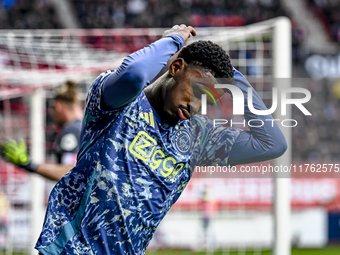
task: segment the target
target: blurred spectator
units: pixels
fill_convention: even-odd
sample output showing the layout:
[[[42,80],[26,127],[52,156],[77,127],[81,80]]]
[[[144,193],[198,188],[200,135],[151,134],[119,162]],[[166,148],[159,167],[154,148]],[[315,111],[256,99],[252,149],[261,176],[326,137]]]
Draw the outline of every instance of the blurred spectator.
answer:
[[[201,204],[202,220],[202,224],[203,242],[206,247],[207,248],[209,244],[212,240],[208,240],[208,238],[212,238],[211,234],[209,234],[210,229],[215,215],[217,210],[216,202],[214,199],[212,192],[209,188],[205,186],[202,191],[201,196]]]
[[[60,23],[53,7],[45,0],[20,0],[12,1],[12,3],[3,0],[0,9],[0,29],[50,29],[61,28]]]
[[[322,80],[320,81],[309,81],[306,85],[299,84],[295,86],[307,88],[312,94],[312,98],[309,102],[305,104],[306,108],[312,113],[312,116],[305,116],[297,107],[293,107],[293,119],[298,120],[298,125],[293,130],[293,160],[324,161],[340,161],[340,132],[339,128],[340,122],[340,100],[338,92],[339,88],[339,81]]]
[[[322,21],[332,40],[340,42],[340,2],[337,0],[306,0],[308,4],[313,10],[316,16]]]
[[[112,24],[113,27],[167,27],[175,23],[188,23],[188,19],[193,26],[238,26],[248,24],[283,15],[287,16],[286,12],[281,5],[279,0],[243,0],[239,1],[229,0],[177,0],[173,1],[161,0],[120,0],[116,1],[110,0],[97,1],[85,0],[72,0],[76,13],[84,28],[102,28],[107,27],[106,24]],[[106,8],[106,12],[103,16],[101,9]],[[117,18],[119,22],[114,22]]]
[[[195,27],[226,26],[241,26],[281,16],[289,16],[289,13],[284,9],[279,0],[242,0],[238,1],[230,0],[176,0],[172,1],[164,0],[104,0],[100,1],[88,0],[73,0],[74,9],[79,20],[83,28],[118,28],[131,27],[136,28],[159,27],[170,27],[174,24],[188,24]],[[300,28],[293,19],[293,59],[298,60],[300,56],[299,47],[300,43],[305,37],[304,30]]]
[[[1,0],[1,3],[5,9],[9,9],[10,8],[15,4],[15,0]]]

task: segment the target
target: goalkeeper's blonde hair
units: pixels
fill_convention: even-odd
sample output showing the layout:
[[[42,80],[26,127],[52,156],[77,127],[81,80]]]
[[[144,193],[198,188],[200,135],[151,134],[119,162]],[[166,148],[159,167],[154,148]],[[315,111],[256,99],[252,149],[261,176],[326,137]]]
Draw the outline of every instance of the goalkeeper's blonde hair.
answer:
[[[72,107],[78,105],[80,105],[80,94],[78,90],[77,89],[77,83],[73,81],[69,80],[70,81],[67,81],[65,85],[60,88],[59,92],[55,95],[54,100],[57,101],[64,103],[69,106]]]

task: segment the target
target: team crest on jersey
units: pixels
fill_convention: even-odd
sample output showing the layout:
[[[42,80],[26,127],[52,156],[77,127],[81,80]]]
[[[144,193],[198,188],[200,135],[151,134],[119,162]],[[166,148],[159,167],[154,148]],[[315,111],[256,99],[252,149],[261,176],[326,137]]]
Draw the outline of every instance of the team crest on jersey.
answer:
[[[174,134],[171,141],[172,141],[173,146],[181,153],[183,154],[187,154],[189,152],[190,146],[190,137],[189,132],[185,129],[178,129]]]

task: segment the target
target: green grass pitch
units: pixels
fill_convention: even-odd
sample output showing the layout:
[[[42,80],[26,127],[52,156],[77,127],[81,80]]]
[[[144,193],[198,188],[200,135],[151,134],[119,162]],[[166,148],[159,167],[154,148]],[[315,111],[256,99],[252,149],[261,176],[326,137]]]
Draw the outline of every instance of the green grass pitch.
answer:
[[[212,252],[197,252],[193,251],[175,250],[163,250],[161,251],[148,251],[147,250],[146,255],[272,255],[272,252],[267,250],[268,251],[257,252],[259,251],[253,251],[241,252],[233,251],[229,252],[225,251],[224,252],[220,251]],[[340,255],[340,246],[331,246],[327,247],[318,249],[292,249],[292,255]],[[13,252],[13,255],[27,255],[30,253],[24,252]],[[5,252],[7,251],[0,250],[0,255],[4,255],[9,254]]]
[[[229,253],[225,251],[223,252],[219,251],[213,252],[203,252],[185,251],[175,250],[177,251],[171,250],[165,250],[163,251],[148,251],[147,250],[146,255],[272,255],[271,251],[254,252],[254,251],[241,252],[233,251],[229,252]],[[330,246],[332,247],[327,247],[319,249],[292,249],[292,255],[340,255],[340,246]]]

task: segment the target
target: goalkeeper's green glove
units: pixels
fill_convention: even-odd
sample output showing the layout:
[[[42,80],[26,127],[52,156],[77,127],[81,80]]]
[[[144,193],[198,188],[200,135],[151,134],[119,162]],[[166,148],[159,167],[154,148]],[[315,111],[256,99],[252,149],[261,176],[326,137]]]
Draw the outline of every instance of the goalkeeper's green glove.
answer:
[[[7,140],[2,143],[1,148],[1,154],[4,158],[6,160],[14,164],[19,167],[24,169],[30,172],[35,172],[38,166],[38,165],[31,162],[29,155],[28,156],[26,145],[23,139],[19,139],[21,140],[17,142],[14,140]]]

